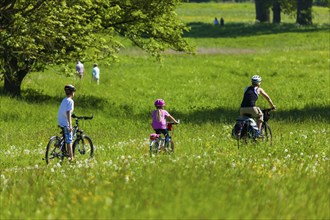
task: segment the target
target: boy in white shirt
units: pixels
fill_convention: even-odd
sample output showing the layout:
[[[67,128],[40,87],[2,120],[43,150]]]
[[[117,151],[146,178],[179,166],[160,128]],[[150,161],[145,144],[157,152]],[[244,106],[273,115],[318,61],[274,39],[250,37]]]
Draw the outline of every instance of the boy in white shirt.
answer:
[[[59,108],[58,115],[58,125],[64,129],[65,140],[66,142],[69,155],[69,160],[74,160],[74,157],[72,149],[73,136],[72,131],[73,126],[72,125],[72,118],[71,116],[74,109],[74,102],[72,98],[74,97],[74,93],[76,90],[74,86],[69,84],[64,87],[64,88],[66,95],[66,96],[62,101]]]

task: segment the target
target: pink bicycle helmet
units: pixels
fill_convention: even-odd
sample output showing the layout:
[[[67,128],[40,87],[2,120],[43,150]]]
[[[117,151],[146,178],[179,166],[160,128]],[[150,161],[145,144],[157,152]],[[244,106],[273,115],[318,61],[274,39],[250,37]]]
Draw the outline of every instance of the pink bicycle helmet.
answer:
[[[165,101],[162,99],[157,99],[154,104],[157,108],[158,105],[160,107],[165,106]]]

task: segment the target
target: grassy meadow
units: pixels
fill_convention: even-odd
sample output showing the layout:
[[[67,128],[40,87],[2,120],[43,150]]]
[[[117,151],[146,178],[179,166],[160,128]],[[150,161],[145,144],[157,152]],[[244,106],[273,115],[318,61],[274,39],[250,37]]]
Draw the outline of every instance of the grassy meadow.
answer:
[[[167,51],[161,64],[126,41],[119,55],[120,61],[109,64],[98,61],[101,72],[100,85],[91,83],[92,62],[85,62],[86,73],[82,81],[74,76],[74,61],[70,65],[72,70],[65,74],[61,66],[49,67],[44,73],[33,73],[27,76],[22,85],[22,98],[14,99],[0,94],[0,172],[0,219],[330,219],[329,173],[330,95],[329,9],[314,7],[314,25],[309,27],[299,27],[294,24],[295,18],[283,15],[283,25],[254,24],[254,4],[182,4],[178,9],[178,16],[193,29],[184,35],[196,49],[195,56]],[[49,137],[59,133],[57,126],[57,110],[64,96],[63,85],[73,83],[78,88],[75,97],[75,115],[94,115],[94,119],[80,125],[93,140],[96,147],[95,158],[91,160],[78,160],[73,165],[67,162],[46,166],[43,158]],[[261,86],[271,97],[278,109],[269,122],[274,134],[273,146],[260,143],[239,148],[231,137],[231,130],[238,115],[244,88],[250,83],[250,77],[258,73],[263,79]],[[164,98],[167,104],[166,109],[177,119],[182,120],[172,134],[176,149],[174,155],[160,155],[150,158],[148,148],[153,104],[156,98]],[[225,17],[225,27],[212,26],[213,17]],[[260,97],[258,104],[261,108],[268,107],[267,102]]]

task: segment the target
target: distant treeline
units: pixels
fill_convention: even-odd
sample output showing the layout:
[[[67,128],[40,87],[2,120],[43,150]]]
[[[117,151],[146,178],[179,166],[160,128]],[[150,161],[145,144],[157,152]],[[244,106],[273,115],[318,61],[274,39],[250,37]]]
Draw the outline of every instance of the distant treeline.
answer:
[[[193,2],[197,3],[208,2],[234,2],[238,3],[247,2],[254,2],[254,0],[183,0],[183,2]],[[330,1],[328,0],[313,0],[313,5],[322,6],[330,6],[329,3]]]

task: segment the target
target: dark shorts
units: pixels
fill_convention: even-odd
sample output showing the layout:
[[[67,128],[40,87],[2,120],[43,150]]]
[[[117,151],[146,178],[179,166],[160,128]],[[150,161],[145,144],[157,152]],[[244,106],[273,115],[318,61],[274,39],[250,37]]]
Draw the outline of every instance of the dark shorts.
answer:
[[[166,129],[154,129],[157,135],[158,134],[163,134],[165,137],[168,136],[168,130]]]

